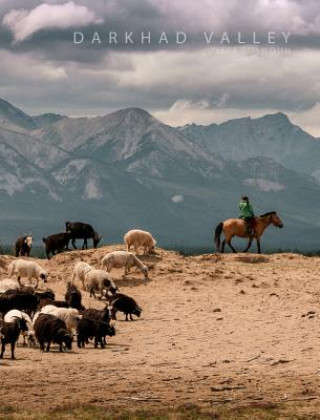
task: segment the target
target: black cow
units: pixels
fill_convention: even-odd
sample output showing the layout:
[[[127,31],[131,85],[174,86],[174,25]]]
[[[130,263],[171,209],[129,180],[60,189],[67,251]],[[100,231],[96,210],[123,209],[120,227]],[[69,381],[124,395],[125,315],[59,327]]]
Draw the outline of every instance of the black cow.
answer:
[[[60,233],[51,235],[47,237],[42,239],[45,245],[45,252],[48,259],[50,259],[50,254],[54,255],[70,249],[68,247],[71,237],[70,233],[66,232],[62,232]]]
[[[75,249],[77,249],[75,244],[75,240],[78,239],[84,239],[82,249],[87,249],[87,240],[92,238],[93,242],[93,247],[96,249],[101,239],[101,236],[95,231],[91,225],[80,222],[71,222],[67,221],[66,224],[66,230],[71,236],[72,241],[71,241],[74,248]]]

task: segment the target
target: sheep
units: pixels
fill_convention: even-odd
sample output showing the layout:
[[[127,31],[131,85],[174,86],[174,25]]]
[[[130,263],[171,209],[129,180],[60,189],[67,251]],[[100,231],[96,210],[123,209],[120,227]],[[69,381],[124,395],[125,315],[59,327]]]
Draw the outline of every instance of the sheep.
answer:
[[[26,345],[25,340],[27,336],[29,344],[30,345],[35,344],[33,325],[32,321],[29,315],[25,312],[14,309],[6,313],[3,320],[8,323],[14,322],[15,319],[23,319],[26,321],[27,329],[26,331],[22,331],[23,341],[23,345]]]
[[[8,290],[0,296],[0,312],[4,316],[8,312],[13,309],[21,310],[26,312],[29,314],[34,313],[36,310],[39,302],[38,297],[34,294],[21,290]]]
[[[37,319],[40,314],[48,314],[53,315],[63,320],[66,324],[68,331],[72,332],[72,330],[76,330],[80,318],[79,316],[79,312],[78,310],[73,308],[69,308],[57,307],[52,304],[43,307],[40,311],[40,312],[35,315],[33,322]]]
[[[92,266],[82,261],[81,261],[77,263],[76,263],[72,274],[71,283],[75,283],[73,282],[77,279],[79,279],[82,283],[83,290],[85,290],[85,286],[84,283],[85,279],[85,275],[91,270],[95,268]]]
[[[86,309],[85,308],[82,304],[82,297],[81,293],[77,287],[70,282],[68,282],[67,285],[67,290],[65,296],[65,300],[68,304],[69,307],[77,309],[80,311],[84,311]]]
[[[51,235],[47,237],[42,238],[43,243],[44,242],[46,257],[47,255],[47,259],[50,259],[50,254],[54,255],[57,253],[59,253],[69,249],[68,247],[71,237],[70,233],[66,232],[62,232],[60,233]]]
[[[24,236],[20,236],[16,241],[14,246],[15,256],[18,257],[27,256],[29,257],[32,247],[33,239],[31,235],[31,234]]]
[[[47,273],[40,265],[33,261],[29,261],[22,259],[18,259],[11,262],[9,266],[9,276],[12,277],[15,273],[17,276],[17,280],[21,286],[21,277],[27,277],[30,285],[31,283],[31,279],[34,278],[36,279],[36,284],[35,288],[37,289],[40,278],[45,284],[47,281]]]
[[[72,338],[71,334],[67,330],[65,322],[61,319],[53,315],[47,314],[40,314],[37,318],[34,323],[34,329],[36,338],[39,343],[41,351],[49,352],[51,343],[59,344],[59,349],[61,353],[63,350],[63,343],[67,349],[71,351],[72,345]]]
[[[110,274],[103,270],[93,269],[92,268],[85,276],[85,289],[90,292],[90,297],[93,295],[94,298],[96,298],[95,291],[99,291],[101,294],[101,299],[103,296],[103,290],[110,287],[116,289],[116,286],[113,281],[110,275]]]
[[[11,359],[15,359],[15,355],[14,353],[15,349],[15,345],[20,335],[21,331],[27,331],[27,326],[25,318],[18,318],[13,320],[13,322],[4,322],[0,330],[1,342],[1,352],[0,356],[1,360],[5,351],[5,345],[11,343]]]
[[[106,341],[105,339],[106,335],[110,336],[114,336],[116,332],[114,326],[109,324],[109,316],[108,311],[98,311],[92,310],[86,310],[83,315],[79,322],[77,332],[78,336],[77,339],[77,343],[79,348],[84,347],[89,338],[95,337],[94,346],[97,349],[99,342],[101,348],[105,348]]]
[[[21,287],[17,280],[10,279],[2,279],[4,280],[0,280],[0,293],[3,293],[7,291],[8,290],[17,290]]]
[[[66,230],[71,236],[72,242],[71,242],[74,248],[75,249],[76,249],[75,240],[78,239],[84,239],[82,249],[87,249],[87,239],[93,238],[93,247],[96,248],[101,240],[101,236],[95,231],[91,225],[80,222],[68,222],[70,221],[66,222]]]
[[[133,321],[132,314],[140,317],[142,310],[138,305],[134,299],[124,294],[120,293],[116,293],[111,296],[110,295],[108,299],[110,303],[109,308],[111,315],[112,319],[116,320],[116,312],[119,311],[125,313],[126,317],[125,320],[128,321],[128,315],[130,316],[130,320]]]
[[[134,247],[136,252],[137,252],[139,247],[143,247],[144,250],[144,254],[153,253],[154,253],[156,242],[154,238],[152,237],[151,233],[146,231],[135,229],[127,232],[124,237],[124,242],[127,246],[127,250],[129,253],[132,246]]]
[[[144,274],[145,278],[148,278],[148,269],[133,253],[125,251],[114,251],[105,255],[102,259],[102,267],[107,269],[108,273],[114,268],[120,268],[124,267],[125,271],[124,275],[126,276],[129,272],[130,268],[135,266],[139,268],[140,271]]]

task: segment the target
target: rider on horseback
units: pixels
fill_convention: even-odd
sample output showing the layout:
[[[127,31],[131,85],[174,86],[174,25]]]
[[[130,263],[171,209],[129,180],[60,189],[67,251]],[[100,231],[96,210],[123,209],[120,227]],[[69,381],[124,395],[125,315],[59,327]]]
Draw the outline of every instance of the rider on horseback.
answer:
[[[251,236],[254,236],[255,232],[255,217],[253,208],[249,201],[249,199],[247,196],[243,196],[239,204],[239,218],[243,219],[246,223],[247,229],[247,234]]]

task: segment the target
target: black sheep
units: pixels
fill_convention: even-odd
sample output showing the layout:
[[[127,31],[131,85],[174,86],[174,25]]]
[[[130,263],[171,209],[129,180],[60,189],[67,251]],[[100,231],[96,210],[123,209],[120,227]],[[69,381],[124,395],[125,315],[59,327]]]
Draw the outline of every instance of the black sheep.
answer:
[[[116,293],[108,297],[108,302],[109,300],[110,306],[111,318],[115,320],[116,318],[116,312],[119,311],[125,313],[126,317],[125,320],[128,321],[128,315],[130,316],[130,320],[133,321],[132,315],[137,315],[135,316],[140,317],[142,310],[138,305],[134,299],[124,294],[120,293]]]
[[[67,349],[71,350],[72,346],[72,337],[68,331],[65,323],[63,320],[52,315],[44,314],[40,314],[34,324],[35,335],[42,351],[49,352],[51,343],[59,344],[59,349],[61,353],[63,350],[63,343]]]
[[[28,330],[27,324],[25,319],[21,318],[22,319],[17,319],[13,322],[4,322],[0,330],[1,338],[1,352],[0,356],[1,360],[5,351],[5,344],[11,344],[11,359],[15,359],[15,355],[14,353],[15,349],[15,345],[19,337],[21,332],[24,332]]]
[[[110,319],[109,316],[108,311],[102,311],[91,309],[85,311],[82,318],[80,319],[77,331],[78,335],[78,347],[80,348],[85,346],[85,342],[90,338],[94,337],[95,341],[93,342],[96,349],[100,343],[101,348],[104,348],[106,343],[105,336],[115,336],[115,330],[114,326],[109,323]]]
[[[69,307],[74,308],[80,311],[84,311],[86,309],[85,308],[82,304],[82,295],[79,289],[74,285],[70,282],[68,282],[67,286],[67,290],[65,296],[65,301],[68,303]]]
[[[21,290],[17,290],[13,289],[7,291],[0,295],[0,312],[4,316],[8,311],[12,309],[16,309],[24,311],[30,315],[36,311],[38,304],[38,297],[34,294]]]
[[[70,249],[68,247],[71,237],[70,233],[66,232],[62,232],[60,233],[51,235],[47,237],[42,239],[45,245],[45,252],[48,259],[50,259],[50,254],[54,255]]]

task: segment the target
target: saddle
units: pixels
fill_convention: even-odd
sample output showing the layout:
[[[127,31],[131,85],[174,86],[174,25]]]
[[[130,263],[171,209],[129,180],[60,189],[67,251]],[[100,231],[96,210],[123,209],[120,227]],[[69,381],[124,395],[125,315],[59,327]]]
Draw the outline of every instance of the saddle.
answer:
[[[247,234],[251,236],[254,236],[255,233],[256,223],[257,225],[255,217],[249,217],[251,218],[247,218],[243,219],[246,225]]]

